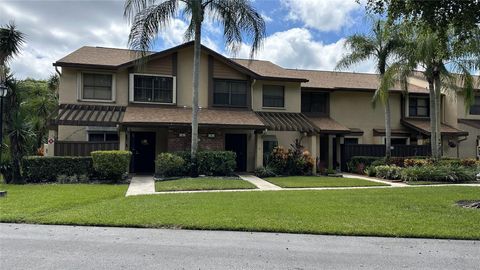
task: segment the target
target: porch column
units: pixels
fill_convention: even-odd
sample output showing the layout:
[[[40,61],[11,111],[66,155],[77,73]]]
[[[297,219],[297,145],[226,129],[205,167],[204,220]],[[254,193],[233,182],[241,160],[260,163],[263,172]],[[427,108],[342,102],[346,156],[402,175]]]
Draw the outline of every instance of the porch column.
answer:
[[[333,159],[334,161],[333,152],[333,141],[334,135],[328,135],[328,168],[330,169],[334,169],[333,166]]]
[[[315,161],[312,169],[312,173],[315,174],[317,173],[317,164],[316,160],[317,154],[317,134],[316,136],[315,134],[308,137],[309,140],[310,152]]]
[[[55,154],[55,143],[58,137],[58,133],[57,130],[49,130],[48,134],[48,138],[47,142],[48,146],[46,149],[46,151],[45,155],[48,156],[54,156]]]
[[[338,166],[338,167],[334,169],[337,169],[341,167],[341,141],[343,138],[337,135],[336,138],[336,146],[335,144],[336,150],[336,159]]]
[[[264,135],[260,132],[255,132],[255,143],[256,147],[255,156],[255,169],[263,166],[263,140],[262,135]]]
[[[122,151],[126,150],[126,131],[122,130],[119,133],[119,150],[123,150]]]

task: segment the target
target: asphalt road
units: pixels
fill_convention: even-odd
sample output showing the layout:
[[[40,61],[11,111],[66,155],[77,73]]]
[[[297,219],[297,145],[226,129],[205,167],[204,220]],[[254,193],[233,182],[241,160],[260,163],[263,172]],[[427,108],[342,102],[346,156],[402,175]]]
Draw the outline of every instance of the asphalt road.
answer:
[[[350,237],[241,232],[204,231],[116,228],[56,226],[15,224],[0,224],[0,269],[343,269],[480,269],[480,241],[463,241],[362,237]]]

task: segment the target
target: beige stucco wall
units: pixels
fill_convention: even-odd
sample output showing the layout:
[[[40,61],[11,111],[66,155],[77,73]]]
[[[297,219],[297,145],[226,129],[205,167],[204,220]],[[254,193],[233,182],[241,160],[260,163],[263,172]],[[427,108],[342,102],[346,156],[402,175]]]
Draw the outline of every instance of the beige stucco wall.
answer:
[[[184,106],[191,107],[192,101],[192,92],[193,84],[192,80],[193,72],[193,48],[184,48],[186,49],[179,50],[177,58],[178,60],[177,67],[178,65],[177,74],[177,106],[183,107]],[[204,108],[208,107],[208,58],[207,54],[203,53],[201,54],[200,71],[199,100],[199,106]]]
[[[384,129],[385,127],[384,109],[381,104],[377,104],[375,108],[372,107],[372,102],[373,92],[338,91],[330,93],[330,117],[341,124],[349,128],[357,128],[363,130],[362,143],[367,144],[376,144],[381,143],[381,137],[373,137],[373,128]],[[402,127],[400,123],[401,115],[401,94],[390,94],[391,118],[392,129],[398,129]]]
[[[255,111],[266,111],[289,112],[301,112],[301,87],[300,83],[288,82],[265,81],[261,80],[256,80],[252,85],[253,94],[252,95],[252,109]],[[285,108],[265,108],[262,106],[263,98],[263,85],[281,85],[285,87],[284,100],[285,104]]]
[[[66,126],[60,125],[62,126],[58,126],[58,140],[63,141],[87,141],[87,134],[86,127],[82,126]]]
[[[459,128],[468,132],[470,134],[468,135],[467,140],[460,142],[459,147],[460,158],[476,158],[477,153],[478,141],[480,138],[480,129],[475,128],[471,126],[460,123]]]
[[[465,103],[464,96],[461,94],[459,94],[457,98],[457,102],[458,106],[457,107],[457,112],[458,118],[463,119],[469,119],[480,120],[480,115],[471,115],[465,108]],[[479,95],[478,93],[477,95]]]

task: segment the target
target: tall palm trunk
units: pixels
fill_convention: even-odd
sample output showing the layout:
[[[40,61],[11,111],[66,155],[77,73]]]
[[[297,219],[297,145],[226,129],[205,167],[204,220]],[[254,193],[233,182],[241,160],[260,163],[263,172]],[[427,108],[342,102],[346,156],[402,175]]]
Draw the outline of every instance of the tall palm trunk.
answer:
[[[442,145],[441,124],[441,89],[442,89],[441,85],[441,81],[439,76],[438,75],[435,79],[435,124],[436,142],[437,152],[436,150],[437,155],[436,160],[440,159],[442,155]]]
[[[430,117],[431,137],[430,135],[431,153],[432,157],[435,161],[438,157],[437,149],[438,151],[438,149],[436,145],[437,141],[436,124],[436,110],[435,93],[435,89],[433,81],[429,79],[429,86],[430,108]]]
[[[386,100],[384,105],[385,113],[385,126],[386,140],[385,145],[386,143],[386,152],[385,157],[388,159],[390,159],[391,155],[391,113],[390,106],[389,95]]]
[[[192,104],[192,123],[191,146],[191,151],[192,169],[191,173],[193,177],[197,175],[197,161],[198,141],[199,143],[198,134],[198,115],[199,107],[198,103],[199,87],[200,65],[201,51],[201,23],[199,19],[195,25],[194,53],[193,74]]]

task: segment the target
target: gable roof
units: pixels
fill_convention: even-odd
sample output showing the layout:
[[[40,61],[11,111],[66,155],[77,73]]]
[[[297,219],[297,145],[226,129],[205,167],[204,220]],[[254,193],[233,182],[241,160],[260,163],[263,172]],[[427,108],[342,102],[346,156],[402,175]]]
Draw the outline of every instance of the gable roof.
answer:
[[[282,80],[288,79],[291,80],[298,80],[304,82],[308,81],[306,77],[279,66],[269,61],[260,60],[238,59],[232,58],[231,60],[236,63],[254,72],[264,78],[268,78]]]

